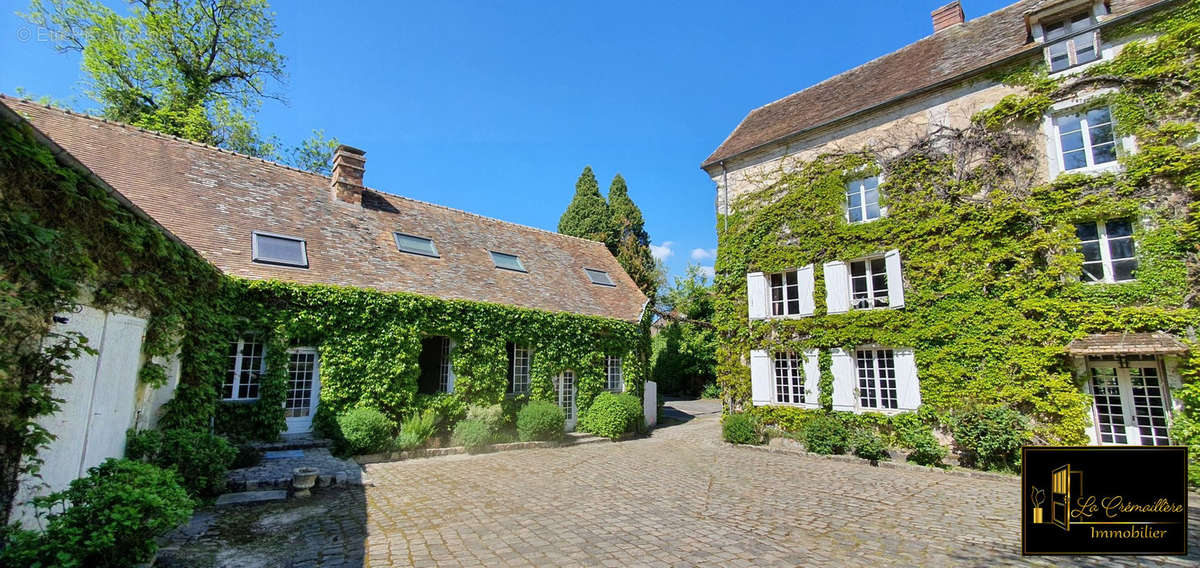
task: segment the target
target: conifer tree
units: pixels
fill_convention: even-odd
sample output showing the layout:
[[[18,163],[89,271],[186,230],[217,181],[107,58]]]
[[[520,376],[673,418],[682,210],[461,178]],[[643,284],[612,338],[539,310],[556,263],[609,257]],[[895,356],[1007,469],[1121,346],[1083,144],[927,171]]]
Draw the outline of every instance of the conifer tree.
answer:
[[[600,193],[596,179],[590,166],[586,166],[582,172],[576,184],[576,191],[573,199],[561,217],[558,227],[558,233],[604,242],[612,252],[616,250],[616,238],[608,205]]]
[[[616,240],[616,249],[614,253],[621,265],[647,296],[654,298],[663,280],[663,276],[651,253],[649,236],[644,227],[644,219],[641,211],[629,196],[626,182],[621,175],[617,174],[612,181],[608,196],[608,207],[611,214]]]

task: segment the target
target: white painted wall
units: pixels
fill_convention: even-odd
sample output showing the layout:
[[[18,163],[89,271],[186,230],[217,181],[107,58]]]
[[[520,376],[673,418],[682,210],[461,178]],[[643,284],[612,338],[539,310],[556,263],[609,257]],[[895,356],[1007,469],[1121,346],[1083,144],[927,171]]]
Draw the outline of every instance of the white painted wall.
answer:
[[[646,427],[653,427],[656,425],[657,413],[657,386],[655,381],[645,381],[644,388],[644,395],[643,402]]]
[[[178,381],[179,369],[178,357],[165,361],[168,371],[168,386],[158,389],[140,388],[137,377],[143,360],[142,349],[147,320],[133,315],[107,312],[88,306],[81,306],[77,312],[60,314],[67,322],[54,325],[54,333],[77,332],[88,338],[88,345],[99,352],[93,355],[85,354],[68,365],[74,381],[55,386],[55,395],[64,400],[58,413],[43,417],[38,422],[57,438],[38,453],[42,460],[41,479],[26,477],[21,479],[12,519],[30,528],[37,527],[32,507],[28,502],[32,497],[66,489],[71,481],[86,474],[88,469],[111,457],[123,457],[126,429],[155,422],[158,410],[170,397]],[[144,414],[149,420],[138,420]]]

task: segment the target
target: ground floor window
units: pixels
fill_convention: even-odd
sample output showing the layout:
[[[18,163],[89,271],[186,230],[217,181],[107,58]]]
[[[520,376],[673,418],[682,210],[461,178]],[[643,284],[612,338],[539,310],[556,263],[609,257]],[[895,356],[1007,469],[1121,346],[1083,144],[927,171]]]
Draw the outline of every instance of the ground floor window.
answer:
[[[1093,411],[1098,442],[1102,444],[1121,445],[1169,445],[1167,410],[1167,392],[1157,358],[1152,356],[1123,356],[1119,357],[1090,357],[1088,362],[1091,388],[1094,399]]]
[[[265,362],[265,346],[260,338],[253,336],[248,336],[231,343],[229,356],[230,360],[228,370],[222,385],[222,399],[227,400],[258,400],[262,374],[266,373]]]
[[[288,351],[288,373],[289,377],[287,395],[285,401],[285,418],[302,418],[311,416],[313,405],[314,383],[316,379],[317,365],[317,353],[315,349],[307,348],[299,348]]]
[[[776,352],[773,357],[774,369],[774,379],[776,398],[777,403],[794,403],[801,404],[805,402],[804,383],[804,377],[802,365],[802,361],[796,352]]]
[[[622,364],[623,362],[621,357],[611,356],[606,356],[606,390],[617,393],[623,392],[624,388]]]
[[[422,340],[422,348],[418,362],[420,370],[419,385],[419,392],[429,394],[453,392],[453,370],[450,356],[453,342],[448,336],[431,336]]]
[[[856,350],[855,364],[858,381],[859,407],[866,409],[898,409],[898,396],[894,355],[891,349],[864,349]]]
[[[528,348],[509,342],[507,348],[509,362],[508,367],[508,394],[528,394],[530,387],[530,376],[531,354]]]
[[[569,428],[572,426],[575,420],[575,379],[573,371],[569,370],[565,370],[555,378],[555,385],[558,404],[563,410]]]

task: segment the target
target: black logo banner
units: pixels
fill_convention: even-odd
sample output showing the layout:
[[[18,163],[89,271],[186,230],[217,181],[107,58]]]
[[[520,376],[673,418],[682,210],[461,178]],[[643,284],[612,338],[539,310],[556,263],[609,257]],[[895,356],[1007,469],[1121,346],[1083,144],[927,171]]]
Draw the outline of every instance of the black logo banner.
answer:
[[[1135,555],[1186,555],[1188,511],[1187,488],[1187,448],[1183,446],[1156,446],[1057,447],[1027,446],[1022,449],[1022,553],[1026,555],[1058,554],[1063,555],[1116,554]]]

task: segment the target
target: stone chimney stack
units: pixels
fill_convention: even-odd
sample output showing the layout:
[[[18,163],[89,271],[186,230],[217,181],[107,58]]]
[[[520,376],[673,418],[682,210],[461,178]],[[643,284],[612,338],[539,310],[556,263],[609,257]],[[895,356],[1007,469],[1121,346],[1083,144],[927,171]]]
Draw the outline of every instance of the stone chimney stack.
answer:
[[[345,145],[339,145],[335,151],[331,175],[331,187],[334,197],[339,200],[356,205],[362,205],[362,194],[365,189],[363,182],[365,167],[365,151]]]
[[[934,31],[936,33],[942,30],[955,25],[964,23],[965,19],[963,10],[959,1],[957,0],[935,10],[931,13]]]

